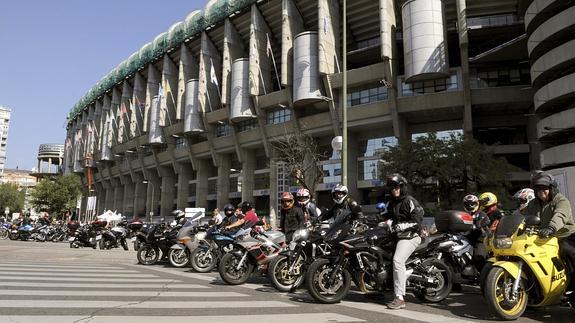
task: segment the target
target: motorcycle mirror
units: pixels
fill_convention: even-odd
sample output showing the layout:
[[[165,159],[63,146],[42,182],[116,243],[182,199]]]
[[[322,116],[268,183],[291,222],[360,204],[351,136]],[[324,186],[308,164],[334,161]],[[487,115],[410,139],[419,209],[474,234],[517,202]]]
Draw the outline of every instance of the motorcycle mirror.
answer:
[[[539,217],[534,215],[530,215],[525,218],[525,221],[526,225],[531,226],[536,226],[540,224],[540,222],[541,222]]]

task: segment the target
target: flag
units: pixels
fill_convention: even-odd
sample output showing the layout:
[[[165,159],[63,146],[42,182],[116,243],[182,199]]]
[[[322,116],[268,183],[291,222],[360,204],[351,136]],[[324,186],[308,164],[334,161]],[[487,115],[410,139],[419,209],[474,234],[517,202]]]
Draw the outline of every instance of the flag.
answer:
[[[266,33],[267,44],[266,45],[266,53],[269,58],[270,56],[270,52],[272,56],[273,55],[273,51],[272,49],[270,40],[269,35],[270,34]]]
[[[210,59],[211,65],[210,73],[211,83],[212,83],[219,87],[219,85],[215,71],[215,67],[214,66],[213,61],[214,60]]]

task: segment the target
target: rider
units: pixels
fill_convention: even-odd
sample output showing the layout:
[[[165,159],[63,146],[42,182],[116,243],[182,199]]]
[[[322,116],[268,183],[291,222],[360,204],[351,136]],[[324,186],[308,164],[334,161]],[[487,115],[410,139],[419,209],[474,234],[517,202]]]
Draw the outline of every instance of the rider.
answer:
[[[321,211],[311,200],[311,196],[310,192],[307,188],[303,187],[298,189],[296,193],[296,199],[298,204],[303,211],[305,215],[305,222],[314,222],[321,215]]]
[[[481,271],[486,262],[487,254],[483,239],[486,234],[490,232],[489,226],[490,222],[489,217],[483,212],[479,210],[479,199],[476,195],[468,194],[463,199],[464,210],[473,216],[473,228],[466,235],[470,243],[474,247],[473,254],[473,262],[478,270]]]
[[[524,212],[529,203],[534,199],[535,199],[535,194],[533,189],[529,188],[523,188],[514,194],[513,199],[514,200],[518,203],[518,207],[514,214],[524,214]]]
[[[488,216],[490,223],[490,230],[494,232],[500,220],[504,216],[503,212],[498,209],[498,201],[496,195],[490,192],[485,192],[480,195],[479,196],[480,210],[484,212]]]
[[[241,226],[241,229],[250,229],[259,222],[259,218],[253,210],[252,203],[245,201],[238,205],[241,211],[239,214],[235,214],[239,217],[235,222],[224,227],[227,231],[235,228],[239,229]]]
[[[222,221],[219,225],[221,226],[219,227],[224,227],[233,223],[236,222],[237,219],[235,215],[235,207],[231,204],[227,203],[229,204],[225,204],[223,209],[224,213],[224,217]]]
[[[301,207],[295,207],[294,202],[294,198],[291,192],[283,192],[281,198],[281,208],[279,230],[285,234],[286,238],[286,242],[290,242],[292,238],[294,232],[299,229],[304,228],[306,221],[304,211]]]
[[[405,308],[405,303],[404,298],[407,278],[405,263],[408,258],[422,241],[419,232],[422,228],[424,211],[417,200],[411,196],[407,194],[407,181],[401,174],[392,174],[386,178],[386,186],[390,191],[391,199],[387,207],[387,212],[383,218],[393,220],[393,227],[399,239],[396,246],[393,258],[393,272],[395,299],[386,305],[391,309],[398,309]]]
[[[333,218],[335,221],[340,216],[346,215],[345,220],[351,223],[355,220],[364,218],[361,206],[355,200],[348,196],[348,189],[345,185],[338,184],[334,187],[333,187],[331,192],[332,198],[335,203],[330,210],[326,212],[321,214],[319,218],[320,221],[325,221]],[[349,213],[343,213],[347,211]]]
[[[185,217],[185,212],[181,210],[177,209],[177,210],[172,211],[172,215],[174,216],[174,220],[176,224],[175,226],[178,227],[180,227],[184,225],[187,220]]]
[[[217,225],[221,224],[224,218],[223,217],[219,209],[220,208],[217,208],[213,210],[211,219],[210,220],[210,225]]]
[[[559,192],[557,184],[552,175],[544,172],[540,172],[531,179],[531,186],[535,192],[536,197],[532,202],[528,204],[523,214],[539,216],[540,220],[539,236],[546,238],[550,236],[556,236],[559,240],[560,254],[563,259],[569,259],[572,266],[575,266],[575,223],[572,214],[571,205],[568,199]]]

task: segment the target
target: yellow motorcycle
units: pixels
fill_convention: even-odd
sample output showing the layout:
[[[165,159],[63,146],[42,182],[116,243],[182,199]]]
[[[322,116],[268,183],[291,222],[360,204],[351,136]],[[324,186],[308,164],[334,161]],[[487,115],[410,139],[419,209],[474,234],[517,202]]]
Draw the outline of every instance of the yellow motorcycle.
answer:
[[[554,237],[542,238],[538,236],[539,217],[530,216],[525,217],[519,214],[511,216],[503,217],[492,238],[488,242],[490,250],[493,254],[485,280],[482,284],[484,289],[483,294],[489,307],[503,320],[515,320],[523,314],[527,306],[540,307],[561,304],[562,302],[573,305],[573,293],[570,293],[570,300],[565,296],[568,284],[568,273],[566,265],[559,257],[559,250],[558,239]]]

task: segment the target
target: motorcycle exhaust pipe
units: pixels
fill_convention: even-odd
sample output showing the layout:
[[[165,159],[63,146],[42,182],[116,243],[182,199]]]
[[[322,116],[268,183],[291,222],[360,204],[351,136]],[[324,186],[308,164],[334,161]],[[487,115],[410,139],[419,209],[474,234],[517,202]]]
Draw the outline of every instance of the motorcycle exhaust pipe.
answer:
[[[408,280],[415,282],[417,282],[427,284],[431,284],[435,283],[435,280],[432,278],[427,278],[423,276],[417,274],[413,274],[408,277]]]

